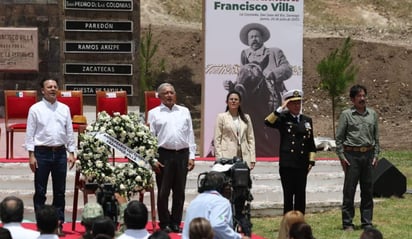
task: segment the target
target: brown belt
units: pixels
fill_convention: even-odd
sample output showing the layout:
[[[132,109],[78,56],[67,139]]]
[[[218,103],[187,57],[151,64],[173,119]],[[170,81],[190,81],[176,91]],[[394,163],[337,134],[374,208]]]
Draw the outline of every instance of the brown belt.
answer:
[[[375,147],[371,146],[359,146],[361,147],[355,146],[344,146],[344,151],[360,152],[365,153],[363,152],[367,152],[373,149]]]
[[[39,150],[52,151],[58,151],[67,149],[65,147],[65,145],[61,145],[59,146],[35,146],[35,150]]]

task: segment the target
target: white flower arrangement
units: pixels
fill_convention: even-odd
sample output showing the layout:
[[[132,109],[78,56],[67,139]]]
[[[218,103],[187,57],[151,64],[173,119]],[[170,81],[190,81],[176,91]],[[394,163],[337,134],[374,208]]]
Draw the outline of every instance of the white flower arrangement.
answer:
[[[123,195],[129,197],[137,193],[153,187],[154,183],[153,172],[151,167],[156,160],[157,154],[157,138],[152,135],[148,127],[143,122],[136,113],[129,113],[126,115],[121,115],[117,113],[112,117],[103,111],[99,113],[96,121],[87,127],[85,133],[80,134],[79,139],[79,148],[77,154],[76,167],[81,173],[87,182],[93,182],[101,185],[107,183],[114,185],[117,191]],[[129,161],[128,163],[117,163],[114,165],[109,162],[109,157],[112,157],[112,151],[110,147],[100,140],[95,137],[97,133],[106,133],[115,138],[137,153],[144,159],[136,162]]]

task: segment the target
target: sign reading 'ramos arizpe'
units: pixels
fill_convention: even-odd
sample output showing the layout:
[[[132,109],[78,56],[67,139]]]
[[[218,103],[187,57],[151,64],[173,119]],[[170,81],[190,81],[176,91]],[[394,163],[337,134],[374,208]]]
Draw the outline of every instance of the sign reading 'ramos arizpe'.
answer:
[[[87,10],[108,11],[132,11],[133,7],[132,0],[65,0],[65,6],[64,6],[66,10]]]
[[[133,68],[132,64],[99,64],[79,63],[66,63],[64,64],[65,74],[88,75],[132,75],[133,69]]]
[[[68,41],[70,42],[65,42],[64,47],[64,51],[67,53],[132,53],[133,47],[133,45],[131,41],[127,42],[103,42],[85,41],[79,42],[81,41]]]

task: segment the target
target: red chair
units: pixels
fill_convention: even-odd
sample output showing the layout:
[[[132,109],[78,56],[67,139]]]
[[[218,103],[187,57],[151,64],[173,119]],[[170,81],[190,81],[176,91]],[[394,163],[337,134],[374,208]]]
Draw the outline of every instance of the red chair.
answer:
[[[120,115],[124,115],[128,113],[127,92],[125,91],[105,92],[107,91],[96,91],[96,120],[99,112],[105,111],[111,116],[113,116],[116,112],[122,114]],[[115,155],[115,151],[113,148],[113,162],[114,164]]]
[[[14,132],[26,132],[27,122],[28,113],[31,106],[37,102],[37,91],[33,90],[4,90],[5,104],[5,117],[6,139],[6,158],[13,158],[14,140]]]
[[[160,97],[159,99],[156,91],[146,91],[144,92],[145,100],[145,120],[147,124],[148,113],[150,110],[160,105],[161,103]],[[153,231],[157,230],[156,229],[156,208],[154,188],[151,188],[151,189],[147,191],[150,193],[150,197],[152,218],[152,223]],[[144,193],[140,193],[139,196],[139,200],[143,203]]]
[[[96,91],[96,119],[99,112],[106,111],[111,117],[116,112],[120,113],[121,115],[129,113],[128,112],[127,92],[125,91],[108,92],[104,91]]]
[[[95,194],[95,190],[86,189],[85,186],[85,182],[80,179],[81,172],[78,170],[76,170],[74,185],[73,207],[72,218],[72,231],[75,231],[76,222],[77,218],[78,204],[79,191],[83,191],[83,204],[85,205],[88,201],[88,195],[91,194]],[[78,145],[80,142],[80,134],[85,132],[86,128],[86,124],[83,124],[78,126]]]
[[[74,132],[79,132],[79,126],[82,125],[87,124],[87,120],[86,119],[84,115],[83,117],[83,98],[82,91],[58,91],[57,94],[57,100],[62,103],[66,104],[70,109],[71,116],[72,118],[73,128]]]
[[[155,91],[146,91],[144,92],[145,100],[145,119],[147,123],[148,112],[152,109],[160,105],[161,103],[160,97],[159,99]]]

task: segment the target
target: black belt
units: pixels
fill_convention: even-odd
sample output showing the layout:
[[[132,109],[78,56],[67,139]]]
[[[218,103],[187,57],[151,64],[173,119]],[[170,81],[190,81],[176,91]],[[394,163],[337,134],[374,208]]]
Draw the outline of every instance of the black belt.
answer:
[[[35,150],[53,151],[57,151],[64,150],[66,149],[65,145],[62,145],[58,146],[35,146]]]
[[[185,152],[189,150],[188,148],[178,149],[180,150],[174,150],[168,149],[161,147],[159,147],[159,150],[161,150],[173,153],[178,153]]]
[[[365,153],[363,152],[367,152],[373,149],[375,147],[371,146],[344,146],[344,151],[360,152]]]

